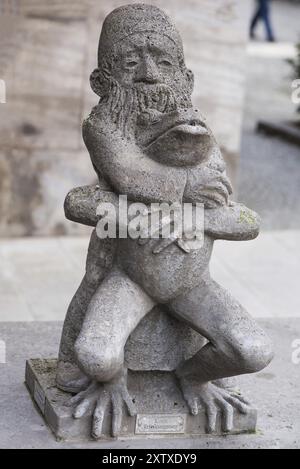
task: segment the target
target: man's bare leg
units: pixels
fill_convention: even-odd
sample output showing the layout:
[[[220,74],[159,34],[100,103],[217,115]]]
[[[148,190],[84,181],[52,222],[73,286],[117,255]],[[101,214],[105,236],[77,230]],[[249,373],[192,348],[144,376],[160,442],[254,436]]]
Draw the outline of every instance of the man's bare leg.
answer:
[[[208,420],[207,431],[212,433],[216,428],[216,420],[218,409],[223,413],[223,431],[230,431],[232,427],[233,407],[246,414],[247,410],[247,401],[237,394],[217,385],[213,381],[225,378],[259,371],[268,365],[273,356],[272,346],[268,337],[237,301],[225,290],[210,278],[208,273],[200,285],[188,293],[172,301],[169,307],[172,312],[190,325],[208,340],[207,344],[190,359],[180,365],[176,371],[184,396],[192,414],[198,414],[198,406],[204,407],[206,411]]]
[[[80,332],[86,313],[89,304],[93,295],[109,270],[112,264],[115,245],[115,240],[105,239],[98,239],[95,229],[91,236],[86,263],[86,273],[69,306],[64,323],[60,344],[58,364],[56,381],[59,388],[65,391],[72,392],[77,392],[85,388],[89,384],[90,380],[78,367],[74,353],[74,344]]]
[[[123,401],[125,403],[130,414],[134,413],[133,404],[127,390],[126,370],[124,368],[124,350],[126,342],[129,336],[144,316],[152,309],[155,304],[149,296],[122,271],[114,269],[106,277],[96,291],[90,302],[78,337],[75,343],[75,353],[77,362],[83,373],[91,379],[92,383],[87,389],[71,399],[70,403],[75,406],[73,414],[75,418],[80,418],[89,410],[93,409],[93,429],[92,433],[95,438],[101,437],[103,419],[107,407],[112,405],[112,432],[115,437],[119,433],[121,425]]]

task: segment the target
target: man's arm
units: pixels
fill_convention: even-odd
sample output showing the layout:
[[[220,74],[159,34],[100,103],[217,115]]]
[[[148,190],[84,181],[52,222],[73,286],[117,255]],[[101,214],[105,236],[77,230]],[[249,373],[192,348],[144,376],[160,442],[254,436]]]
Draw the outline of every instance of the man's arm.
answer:
[[[241,240],[248,240],[256,238],[259,232],[260,222],[260,217],[253,211],[249,209],[242,204],[234,203],[229,201],[229,196],[232,192],[232,188],[225,171],[225,163],[218,147],[216,146],[209,160],[206,164],[193,168],[188,173],[187,182],[184,194],[183,201],[189,201],[203,203],[205,208],[204,217],[204,230],[207,235],[211,236],[215,239],[219,239],[236,241]]]
[[[260,220],[258,215],[253,211],[241,204],[236,204],[231,202],[229,206],[225,206],[214,209],[205,210],[204,227],[205,233],[211,236],[215,239],[233,240],[247,240],[254,239],[259,234]],[[118,213],[118,197],[112,191],[104,190],[98,185],[92,185],[75,188],[70,191],[66,197],[64,206],[65,210],[66,218],[72,221],[90,226],[96,226],[99,219],[96,213],[97,207],[100,202],[108,202],[114,205],[116,209],[116,213]]]
[[[227,206],[222,207],[215,209],[205,210],[204,227],[204,232],[215,239],[219,239],[235,241],[241,241],[254,239],[258,236],[260,227],[260,219],[259,215],[242,204],[232,202]]]
[[[92,185],[88,186],[84,186],[71,189],[65,198],[64,209],[66,218],[74,222],[75,222],[90,226],[96,226],[100,216],[96,214],[99,203],[104,202],[114,204],[117,211],[118,205],[118,196],[109,190],[105,190],[99,185]]]
[[[110,126],[94,112],[83,122],[83,137],[90,154],[93,164],[102,175],[106,181],[108,181],[116,193],[127,195],[130,200],[144,203],[159,202],[181,202],[186,182],[186,171],[182,168],[173,168],[162,165],[145,156],[133,140],[122,136],[121,132],[117,130],[112,131]]]
[[[184,192],[183,199],[184,202],[199,203],[203,203],[206,209],[213,209],[222,206],[228,205],[229,197],[232,193],[232,187],[225,171],[225,164],[220,151],[216,143],[208,161],[191,168],[187,171],[187,181]]]

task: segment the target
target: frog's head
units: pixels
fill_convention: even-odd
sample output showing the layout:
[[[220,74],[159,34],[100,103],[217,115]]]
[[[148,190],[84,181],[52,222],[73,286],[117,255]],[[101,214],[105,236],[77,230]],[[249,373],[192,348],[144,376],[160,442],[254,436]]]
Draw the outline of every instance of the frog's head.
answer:
[[[153,159],[163,164],[173,166],[189,166],[198,164],[207,161],[215,144],[214,138],[197,109],[190,108],[180,110],[167,114],[162,114],[155,111],[149,111],[145,114],[140,116],[140,121],[137,134],[137,140],[145,153]]]

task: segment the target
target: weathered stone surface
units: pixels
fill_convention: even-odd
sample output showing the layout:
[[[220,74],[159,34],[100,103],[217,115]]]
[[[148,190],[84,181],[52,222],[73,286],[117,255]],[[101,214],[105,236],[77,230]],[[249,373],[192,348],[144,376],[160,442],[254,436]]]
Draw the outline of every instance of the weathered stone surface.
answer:
[[[183,6],[181,0],[174,0],[170,3],[163,0],[155,0],[154,4],[163,9],[173,18],[182,36],[187,65],[195,72],[195,86],[193,97],[195,104],[214,126],[214,132],[220,145],[227,164],[230,177],[235,187],[239,162],[240,132],[243,115],[243,108],[245,81],[246,53],[246,46],[248,42],[248,25],[252,6],[249,0],[240,1],[236,0],[187,0]],[[89,23],[89,38],[92,53],[88,56],[90,70],[95,66],[95,60],[99,30],[98,18],[104,19],[111,10],[112,5],[104,1],[91,3],[91,17]],[[94,96],[86,86],[85,91],[85,112],[89,112],[94,103]],[[114,0],[114,8],[125,3],[121,0]],[[86,81],[90,73],[87,68],[86,73]]]
[[[137,432],[165,432],[189,433],[199,426],[208,433],[234,431],[234,411],[244,415],[251,415],[250,405],[235,389],[228,377],[260,371],[271,361],[273,355],[271,342],[264,332],[235,299],[210,277],[209,264],[215,239],[225,239],[235,241],[256,238],[259,230],[259,217],[245,206],[229,201],[232,190],[220,149],[204,118],[191,101],[194,82],[193,72],[186,67],[180,34],[171,20],[163,11],[151,5],[135,3],[117,8],[108,15],[102,27],[98,50],[98,66],[90,76],[91,87],[100,100],[83,123],[83,138],[99,181],[99,187],[86,187],[69,192],[65,204],[66,216],[73,220],[97,227],[92,234],[87,258],[86,273],[69,307],[63,329],[56,375],[56,384],[61,390],[77,394],[68,401],[74,419],[82,420],[91,411],[90,434],[97,440],[108,433],[114,436],[132,433],[131,424],[121,420],[125,408],[131,423],[136,415]],[[164,414],[175,406],[173,392],[175,383],[166,385],[164,370],[172,370],[190,416],[179,415],[170,422]],[[155,396],[160,397],[155,389],[144,395],[141,404],[135,390],[144,387],[144,378],[155,371],[153,385],[167,390],[157,409]],[[119,194],[129,200],[129,211],[115,210]],[[42,410],[44,405],[43,389],[37,385],[33,392]],[[170,213],[175,206],[182,225],[178,231]],[[182,222],[182,214],[188,207],[191,211],[188,224]],[[202,209],[202,218],[191,221],[200,205]],[[125,215],[136,228],[134,234],[130,230]],[[162,220],[153,223],[152,215],[158,213]],[[138,372],[131,386],[132,368]],[[107,412],[111,412],[111,421],[107,430]],[[99,211],[99,202],[110,202]],[[191,423],[191,428],[185,428],[185,420]],[[113,231],[106,230],[113,222]],[[151,231],[146,230],[150,220]]]
[[[205,343],[205,339],[190,327],[184,323],[166,313],[160,308],[154,308],[139,324],[129,337],[125,347],[125,362],[129,369],[134,370],[151,370],[172,371],[176,369],[181,362],[193,356]]]
[[[203,410],[197,417],[189,415],[188,409],[177,386],[173,374],[168,372],[130,372],[128,376],[128,388],[136,403],[138,415],[130,418],[124,411],[122,417],[122,423],[120,436],[124,437],[137,438],[148,436],[172,437],[205,435],[206,418]],[[92,412],[88,413],[84,418],[76,419],[72,418],[72,408],[66,405],[71,395],[58,389],[55,384],[56,366],[56,359],[32,359],[27,362],[26,369],[26,383],[33,400],[58,440],[70,441],[91,440]],[[257,413],[255,409],[251,409],[247,415],[243,415],[236,411],[234,417],[234,426],[230,434],[254,432],[256,427]],[[105,416],[103,431],[103,438],[110,438],[111,420],[112,416],[109,410]],[[217,428],[217,433],[222,435],[221,419],[219,414]]]

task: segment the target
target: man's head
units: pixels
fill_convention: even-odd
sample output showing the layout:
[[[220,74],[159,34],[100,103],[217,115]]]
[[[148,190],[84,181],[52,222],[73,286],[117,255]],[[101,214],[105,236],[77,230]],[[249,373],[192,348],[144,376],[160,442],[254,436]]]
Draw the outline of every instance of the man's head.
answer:
[[[193,87],[193,73],[185,67],[182,43],[180,36],[170,19],[158,8],[151,5],[139,4],[134,4],[118,8],[109,14],[104,22],[99,42],[98,55],[98,67],[91,75],[91,87],[100,97],[111,101],[111,110],[116,114],[122,115],[142,112],[147,109],[153,109],[162,113],[169,112],[177,108],[187,108],[191,106],[191,95]]]

